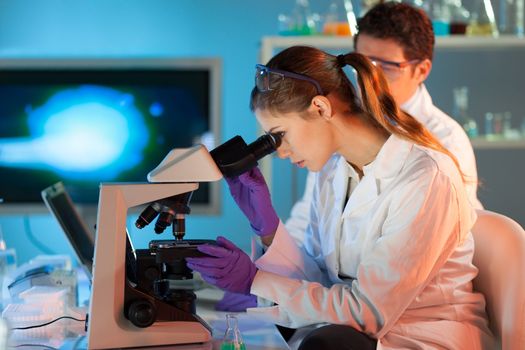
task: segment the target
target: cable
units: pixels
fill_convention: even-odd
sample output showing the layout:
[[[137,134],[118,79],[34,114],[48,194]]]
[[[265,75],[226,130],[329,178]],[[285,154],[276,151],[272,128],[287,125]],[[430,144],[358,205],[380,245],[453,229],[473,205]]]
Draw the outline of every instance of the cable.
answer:
[[[26,347],[33,347],[37,346],[38,347],[42,347],[46,349],[57,350],[59,349],[46,345],[42,344],[20,344],[18,345],[10,346],[15,348]]]
[[[87,320],[85,319],[80,319],[70,316],[62,316],[50,321],[43,324],[31,326],[23,327],[11,328],[11,330],[23,330],[41,327],[46,326],[55,322],[62,319],[71,319],[77,321],[84,322]]]
[[[44,253],[50,255],[56,254],[52,251],[52,250],[38,240],[36,238],[33,234],[30,224],[28,215],[24,215],[23,218],[24,228],[28,238],[34,245]]]

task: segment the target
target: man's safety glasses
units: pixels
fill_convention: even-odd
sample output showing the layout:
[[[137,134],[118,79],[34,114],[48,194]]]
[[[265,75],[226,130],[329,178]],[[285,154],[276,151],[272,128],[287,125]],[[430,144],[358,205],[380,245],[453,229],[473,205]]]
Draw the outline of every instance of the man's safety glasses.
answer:
[[[393,80],[398,78],[401,74],[408,66],[419,63],[422,60],[418,59],[415,59],[401,62],[397,62],[384,60],[374,57],[368,56],[368,57],[374,65],[378,67],[382,70],[386,77]]]
[[[319,95],[324,95],[320,85],[317,81],[307,76],[286,71],[277,69],[269,68],[261,64],[257,64],[256,67],[255,84],[257,88],[260,92],[264,92],[274,90],[277,88],[279,83],[285,78],[289,78],[306,81],[314,85]]]

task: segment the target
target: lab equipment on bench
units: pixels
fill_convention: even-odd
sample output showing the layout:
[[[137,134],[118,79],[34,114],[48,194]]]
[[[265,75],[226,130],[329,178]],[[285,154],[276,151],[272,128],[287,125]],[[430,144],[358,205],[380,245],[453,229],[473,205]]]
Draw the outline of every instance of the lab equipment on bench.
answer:
[[[148,174],[148,183],[102,183],[100,189],[90,309],[88,316],[88,349],[94,349],[201,343],[211,340],[211,328],[196,312],[196,297],[190,285],[184,283],[193,278],[193,272],[187,267],[185,258],[203,256],[196,248],[202,244],[215,244],[214,240],[185,239],[185,216],[190,213],[190,203],[192,192],[198,188],[198,182],[219,181],[223,176],[236,176],[256,166],[259,159],[276,150],[280,143],[280,136],[273,134],[265,134],[248,146],[238,135],[210,152],[202,145],[181,149],[173,149],[156,168]],[[138,228],[144,228],[156,218],[155,233],[161,233],[171,224],[174,239],[150,241],[148,249],[134,249],[126,230],[126,220],[128,209],[143,204],[148,204],[135,223]]]
[[[9,293],[9,302],[16,303],[20,301],[20,295],[24,292],[34,287],[53,287],[67,290],[67,293],[63,296],[67,305],[73,306],[77,306],[77,276],[76,272],[72,267],[70,257],[66,255],[40,255],[17,267],[6,279],[7,285],[7,289]]]
[[[8,287],[9,293],[11,297],[8,304],[4,306],[1,317],[8,322],[10,329],[17,329],[10,335],[10,342],[16,343],[20,339],[35,341],[35,339],[52,339],[56,342],[74,334],[81,335],[84,331],[84,323],[79,321],[85,319],[87,308],[83,307],[78,307],[77,278],[76,270],[72,269],[70,257],[66,255],[40,255],[17,268],[12,274]],[[59,325],[53,322],[59,319],[72,317],[78,320],[76,321],[69,320],[61,321]]]
[[[92,277],[92,269],[94,249],[94,236],[76,209],[71,197],[62,182],[58,182],[41,190],[41,195],[44,202],[49,211],[59,224],[63,231],[75,254],[77,261],[90,281]]]
[[[235,314],[226,314],[227,325],[227,329],[222,340],[220,350],[246,350],[246,347],[244,343],[238,326],[238,322],[237,318]]]

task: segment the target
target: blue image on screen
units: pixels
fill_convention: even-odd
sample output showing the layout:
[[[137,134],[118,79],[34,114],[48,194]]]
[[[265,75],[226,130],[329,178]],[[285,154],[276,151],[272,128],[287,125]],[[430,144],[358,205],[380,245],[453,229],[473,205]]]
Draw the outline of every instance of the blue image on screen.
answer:
[[[145,117],[134,104],[134,96],[111,88],[100,86],[87,85],[74,88],[67,88],[54,94],[44,104],[33,109],[31,105],[26,106],[28,135],[23,137],[0,138],[0,164],[5,167],[47,170],[59,176],[65,181],[69,181],[106,179],[108,181],[116,181],[124,171],[132,169],[143,161],[143,152],[148,142],[148,135]]]
[[[0,200],[6,203],[20,203],[41,202],[40,191],[55,182],[64,181],[74,200],[80,203],[97,203],[100,182],[144,182],[148,172],[155,168],[172,148],[189,147],[197,143],[208,143],[208,149],[213,147],[213,141],[209,102],[210,86],[208,70],[154,70],[150,69],[116,70],[56,70],[8,71],[0,72]],[[191,200],[196,203],[206,203],[209,199],[207,184],[203,184]]]

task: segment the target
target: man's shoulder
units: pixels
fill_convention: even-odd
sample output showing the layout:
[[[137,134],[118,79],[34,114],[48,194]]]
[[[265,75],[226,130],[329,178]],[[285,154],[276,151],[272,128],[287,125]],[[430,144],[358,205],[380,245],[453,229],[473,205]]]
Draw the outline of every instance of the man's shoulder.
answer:
[[[434,105],[432,109],[433,110],[432,114],[428,120],[428,125],[425,125],[440,141],[446,148],[461,144],[471,146],[470,141],[465,131],[458,121],[453,118]]]
[[[429,93],[423,85],[417,96],[418,101],[412,104],[410,109],[407,111],[422,123],[433,135],[437,137],[442,144],[447,148],[459,145],[471,145],[468,137],[459,122],[436,106],[434,105]]]

